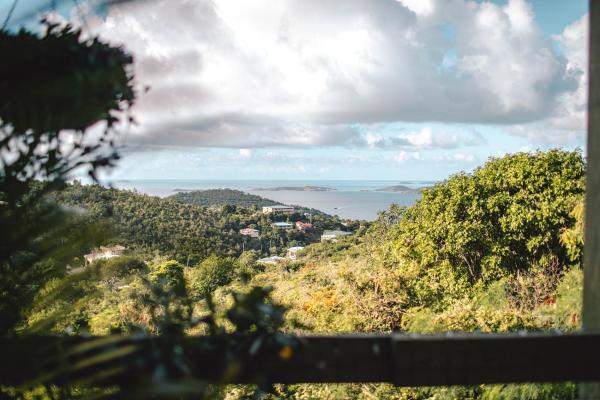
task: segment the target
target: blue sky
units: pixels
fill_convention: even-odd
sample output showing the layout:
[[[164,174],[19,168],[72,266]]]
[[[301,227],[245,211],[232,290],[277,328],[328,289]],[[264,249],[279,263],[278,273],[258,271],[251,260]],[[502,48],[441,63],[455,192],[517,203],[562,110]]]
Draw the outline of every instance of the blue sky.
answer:
[[[458,171],[470,171],[490,157],[515,152],[559,147],[569,149],[585,146],[587,0],[525,0],[493,1],[394,0],[298,1],[171,0],[141,1],[100,11],[95,3],[81,1],[81,9],[74,9],[72,1],[56,1],[61,14],[77,22],[86,11],[86,29],[116,44],[122,44],[135,55],[138,84],[152,89],[141,97],[133,113],[140,122],[123,136],[123,160],[109,176],[114,179],[349,179],[438,180]],[[14,14],[15,27],[35,10],[51,1],[21,0]],[[10,2],[0,2],[0,17],[4,16]]]

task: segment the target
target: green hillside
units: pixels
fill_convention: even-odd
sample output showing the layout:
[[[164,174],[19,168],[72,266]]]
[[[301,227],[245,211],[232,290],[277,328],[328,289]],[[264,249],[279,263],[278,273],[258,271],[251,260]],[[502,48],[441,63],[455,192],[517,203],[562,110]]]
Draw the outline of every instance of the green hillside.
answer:
[[[244,207],[250,207],[254,206],[259,207],[282,204],[256,195],[249,194],[242,191],[230,189],[208,189],[210,190],[186,191],[179,192],[167,198],[184,203],[192,204],[200,206],[211,206],[232,205]]]
[[[86,211],[86,216],[89,221],[105,220],[115,233],[111,241],[125,245],[141,253],[151,254],[155,253],[189,264],[197,263],[213,254],[228,257],[237,257],[245,250],[257,250],[260,255],[277,255],[284,254],[287,247],[298,245],[305,245],[319,240],[322,230],[343,228],[340,219],[321,213],[312,217],[316,230],[309,232],[302,232],[295,230],[285,231],[272,227],[274,221],[307,221],[302,209],[290,216],[280,216],[266,215],[254,207],[244,207],[227,204],[220,207],[205,207],[178,201],[140,194],[136,192],[102,187],[98,185],[83,185],[76,182],[58,195],[58,200],[65,205],[75,206]],[[260,229],[261,237],[256,239],[240,235],[239,230],[247,227]]]

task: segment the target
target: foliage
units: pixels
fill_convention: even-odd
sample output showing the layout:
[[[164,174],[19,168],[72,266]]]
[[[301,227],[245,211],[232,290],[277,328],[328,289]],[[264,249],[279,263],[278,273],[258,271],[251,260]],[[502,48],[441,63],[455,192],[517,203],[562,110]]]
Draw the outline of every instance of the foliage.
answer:
[[[179,202],[201,206],[222,206],[227,205],[231,206],[252,207],[254,206],[259,207],[275,205],[281,205],[281,203],[255,195],[249,194],[238,190],[228,189],[208,189],[210,190],[192,191],[183,191],[168,197]]]
[[[451,331],[478,331],[491,332],[558,329],[570,332],[580,328],[582,275],[581,252],[583,242],[582,205],[584,164],[579,152],[550,151],[531,155],[519,154],[493,160],[470,175],[461,174],[425,192],[423,199],[410,209],[393,206],[367,229],[337,243],[310,244],[303,252],[295,269],[285,265],[269,266],[252,276],[249,284],[274,285],[273,298],[289,308],[286,330],[311,332],[400,331],[420,333]],[[527,398],[532,399],[576,399],[576,384],[507,385],[483,385],[472,387],[400,389],[385,385],[293,385],[277,387],[278,395],[285,398],[489,399]],[[227,305],[223,299],[230,290],[241,290],[243,283],[235,281],[215,291],[215,302]],[[244,398],[242,388],[234,388],[226,393],[229,398]],[[464,254],[481,259],[473,265],[473,276],[464,258]]]
[[[574,226],[570,228],[565,228],[561,230],[560,240],[563,245],[566,248],[568,257],[573,263],[577,264],[581,262],[584,239],[584,227],[585,207],[583,197],[576,205],[570,214],[576,221]]]
[[[93,334],[130,333],[139,341],[149,334],[160,335],[160,341],[139,342],[124,352],[118,336],[109,336],[105,339],[98,339],[98,346],[105,346],[106,357],[120,366],[119,374],[127,376],[128,384],[114,386],[109,394],[127,398],[162,397],[171,398],[188,394],[203,398],[217,390],[201,378],[208,372],[224,384],[243,372],[260,384],[260,390],[269,390],[268,377],[261,372],[260,366],[274,357],[289,357],[296,347],[296,341],[279,332],[284,320],[285,309],[272,303],[269,299],[270,289],[254,287],[241,294],[233,294],[231,305],[221,312],[216,310],[209,296],[198,302],[190,291],[186,268],[174,261],[164,261],[146,268],[133,268],[116,285],[106,281],[102,269],[107,264],[98,261],[83,271],[77,280],[63,278],[69,283],[77,282],[78,287],[44,302],[46,310],[37,310],[38,316],[32,314],[30,321],[34,325],[40,320],[46,321],[49,313],[60,314],[47,329],[57,332],[81,332],[82,327],[88,327]],[[112,364],[100,365],[86,372],[81,379],[72,380],[66,389],[78,391],[94,386]],[[203,332],[206,336],[199,348],[189,348],[193,345],[185,339],[192,332]],[[187,357],[200,354],[212,361],[210,365],[200,366]],[[122,257],[115,265],[136,265],[132,257]],[[48,286],[41,298],[63,282],[56,281]],[[73,373],[69,367],[52,374]],[[62,355],[57,353],[56,357],[60,362]],[[78,397],[71,393],[67,398]]]
[[[132,57],[120,48],[111,46],[95,38],[83,41],[80,31],[67,25],[62,27],[45,22],[45,33],[39,36],[25,31],[14,33],[0,30],[0,48],[3,58],[0,68],[0,202],[0,226],[7,227],[0,245],[0,272],[3,277],[0,290],[0,334],[13,330],[38,289],[48,279],[61,275],[74,256],[94,244],[93,238],[103,240],[103,234],[98,234],[98,228],[91,225],[81,228],[79,218],[46,197],[48,193],[61,187],[74,171],[84,171],[94,178],[99,168],[110,166],[116,158],[113,146],[114,127],[135,99],[130,69]],[[105,128],[103,132],[92,135],[87,128],[102,123]],[[34,179],[42,179],[45,184],[35,184]]]
[[[190,287],[193,299],[201,299],[211,295],[214,290],[221,286],[228,284],[231,280],[235,271],[233,267],[233,259],[228,259],[220,258],[216,255],[212,255],[204,260],[190,272]]]
[[[580,152],[552,151],[533,154],[521,153],[491,160],[471,175],[460,174],[423,191],[423,196],[413,207],[399,211],[398,222],[388,232],[386,249],[390,263],[403,271],[412,304],[443,306],[462,297],[476,284],[487,284],[520,271],[525,271],[535,264],[547,269],[557,265],[562,268],[571,261],[560,239],[561,230],[573,226],[575,219],[571,212],[582,196],[584,188],[584,163]]]

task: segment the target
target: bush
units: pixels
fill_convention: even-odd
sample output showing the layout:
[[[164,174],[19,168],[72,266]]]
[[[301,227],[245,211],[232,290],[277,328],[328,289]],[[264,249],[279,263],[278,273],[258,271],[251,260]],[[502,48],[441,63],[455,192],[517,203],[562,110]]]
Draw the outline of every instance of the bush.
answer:
[[[191,296],[195,300],[199,300],[206,297],[219,287],[228,284],[232,280],[234,273],[233,260],[229,258],[222,258],[215,255],[212,255],[190,271],[189,282]]]

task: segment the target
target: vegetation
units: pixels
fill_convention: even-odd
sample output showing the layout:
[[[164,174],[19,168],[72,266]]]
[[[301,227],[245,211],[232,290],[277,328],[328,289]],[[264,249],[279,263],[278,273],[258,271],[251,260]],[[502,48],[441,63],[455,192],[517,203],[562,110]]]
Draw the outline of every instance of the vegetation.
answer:
[[[282,328],[289,332],[351,332],[396,331],[428,333],[452,330],[492,332],[557,329],[572,331],[580,326],[582,272],[584,163],[580,152],[551,151],[532,154],[517,154],[494,159],[470,174],[459,174],[423,191],[423,197],[409,209],[393,206],[370,225],[359,225],[354,234],[335,243],[310,243],[297,260],[265,266],[256,262],[263,252],[252,250],[241,251],[236,231],[242,224],[267,230],[274,218],[241,206],[201,207],[134,193],[75,183],[57,197],[63,203],[85,207],[93,218],[102,217],[115,226],[116,239],[132,246],[133,255],[97,261],[87,268],[87,278],[74,286],[73,297],[59,297],[30,310],[27,329],[104,334],[114,331],[131,332],[138,328],[156,333],[162,332],[164,312],[153,311],[163,300],[148,301],[148,293],[163,299],[167,291],[170,304],[181,304],[186,313],[169,316],[183,326],[185,335],[210,333],[210,327],[186,323],[208,313],[230,333],[233,326],[228,318],[242,293],[251,293],[257,287],[272,287],[272,298],[288,309],[286,320],[279,319]],[[572,384],[552,385],[483,385],[468,388],[400,389],[385,385],[277,385],[272,398],[509,399],[515,396],[532,399],[575,399],[576,387]],[[219,398],[247,398],[255,389],[245,386],[218,388],[211,394]],[[39,294],[42,298],[70,277],[50,280]],[[55,312],[68,306],[69,311],[56,318]],[[298,239],[285,235],[287,245]],[[185,251],[199,245],[194,254]],[[169,252],[180,256],[171,261]]]
[[[220,207],[204,207],[140,194],[135,192],[106,188],[99,185],[83,185],[76,181],[56,196],[61,204],[86,210],[88,222],[104,220],[113,227],[114,233],[111,241],[120,243],[140,253],[148,255],[159,254],[176,260],[187,265],[195,265],[214,254],[223,257],[237,257],[245,250],[256,250],[261,255],[277,254],[284,255],[287,248],[291,246],[308,244],[319,240],[321,232],[325,229],[347,229],[338,218],[321,213],[311,217],[315,226],[314,230],[307,232],[295,230],[285,231],[272,226],[273,222],[288,219],[292,222],[309,220],[301,211],[289,216],[277,216],[264,214],[255,207],[244,207],[232,205],[224,205]],[[252,238],[239,234],[240,229],[248,227],[258,229],[262,232],[260,238]]]
[[[452,331],[476,331],[491,332],[558,329],[569,332],[580,327],[582,272],[584,162],[579,152],[550,151],[533,154],[517,154],[491,160],[472,174],[459,174],[423,192],[423,197],[411,208],[391,207],[367,230],[334,244],[311,244],[294,264],[270,266],[256,273],[250,281],[250,285],[273,285],[273,298],[289,308],[287,330],[312,332],[399,331],[421,333]],[[302,398],[494,399],[524,398],[533,399],[576,399],[576,387],[572,384],[555,385],[484,385],[472,388],[421,389],[417,390],[399,389],[384,385],[297,385],[279,388],[281,397]],[[215,300],[224,307],[228,304],[227,295],[231,290],[243,290],[246,283],[233,281],[215,293]]]
[[[211,206],[221,206],[225,205],[246,207],[250,207],[254,206],[259,207],[275,205],[281,205],[281,203],[255,195],[249,194],[238,190],[228,189],[208,189],[210,190],[188,191],[183,191],[168,197],[179,202],[208,207]]]
[[[23,317],[22,313],[43,283],[64,271],[66,264],[86,245],[93,244],[94,229],[75,229],[79,222],[77,217],[47,200],[47,194],[63,187],[66,179],[75,170],[86,173],[94,178],[98,169],[112,165],[118,157],[112,145],[115,134],[114,126],[119,122],[128,119],[127,111],[136,99],[130,69],[132,57],[120,48],[111,46],[95,38],[83,42],[80,31],[69,26],[60,26],[44,21],[44,34],[40,35],[24,31],[13,34],[0,29],[0,52],[4,55],[0,68],[0,219],[0,226],[5,227],[0,245],[0,334],[11,333]],[[96,133],[93,140],[88,129],[94,125],[103,125],[106,129]],[[45,184],[32,188],[35,179],[45,180]]]

